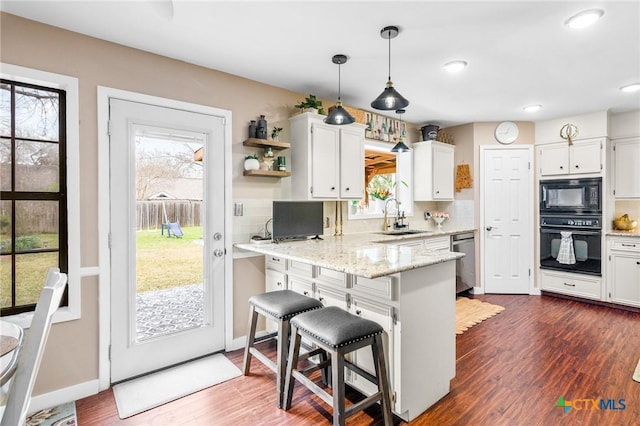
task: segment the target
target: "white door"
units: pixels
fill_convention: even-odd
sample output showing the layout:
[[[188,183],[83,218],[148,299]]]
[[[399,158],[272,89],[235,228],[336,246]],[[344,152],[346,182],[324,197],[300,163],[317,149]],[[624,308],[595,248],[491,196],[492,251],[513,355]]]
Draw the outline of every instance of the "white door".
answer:
[[[499,293],[528,294],[530,290],[534,245],[532,236],[533,232],[533,188],[531,164],[532,151],[530,147],[498,147],[482,146],[481,151],[481,250],[483,285],[485,293]]]
[[[110,188],[111,304],[111,382],[116,382],[224,349],[225,211],[225,125],[222,117],[110,98]]]

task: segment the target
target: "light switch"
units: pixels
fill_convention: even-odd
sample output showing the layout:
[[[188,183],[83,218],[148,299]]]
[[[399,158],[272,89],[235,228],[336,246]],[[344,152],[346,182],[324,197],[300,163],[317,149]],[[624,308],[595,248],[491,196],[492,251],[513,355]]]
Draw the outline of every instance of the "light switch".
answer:
[[[234,204],[234,216],[243,216],[243,203],[237,202],[235,203]]]

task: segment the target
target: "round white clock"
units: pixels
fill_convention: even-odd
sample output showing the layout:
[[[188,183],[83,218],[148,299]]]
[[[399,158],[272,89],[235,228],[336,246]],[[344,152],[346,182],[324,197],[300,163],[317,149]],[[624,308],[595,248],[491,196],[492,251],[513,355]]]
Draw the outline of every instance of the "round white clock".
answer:
[[[510,144],[514,142],[518,137],[519,131],[517,124],[513,122],[508,121],[502,122],[496,127],[494,134],[497,141],[503,144]]]

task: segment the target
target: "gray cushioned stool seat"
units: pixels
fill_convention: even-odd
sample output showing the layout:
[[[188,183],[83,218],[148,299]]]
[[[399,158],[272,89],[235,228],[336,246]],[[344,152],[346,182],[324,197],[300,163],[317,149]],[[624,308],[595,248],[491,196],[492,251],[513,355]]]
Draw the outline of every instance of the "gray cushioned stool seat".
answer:
[[[326,307],[324,309],[306,312],[297,316],[291,320],[291,324],[296,326],[299,330],[313,337],[334,348],[348,345],[357,341],[369,338],[381,333],[383,329],[379,324],[373,321],[361,318],[337,307]]]
[[[277,319],[289,319],[297,314],[322,307],[323,306],[321,302],[313,298],[305,296],[290,290],[279,290],[260,294],[253,296],[249,299],[249,303]]]

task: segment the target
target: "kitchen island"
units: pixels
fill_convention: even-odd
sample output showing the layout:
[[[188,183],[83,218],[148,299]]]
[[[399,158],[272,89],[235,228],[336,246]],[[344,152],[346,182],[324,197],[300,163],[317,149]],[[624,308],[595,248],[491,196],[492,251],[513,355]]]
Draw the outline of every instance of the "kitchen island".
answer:
[[[398,245],[400,241],[417,237],[417,235],[393,236],[374,234],[354,234],[337,237],[323,236],[324,240],[314,240],[261,244],[236,244],[238,248],[254,251],[266,255],[267,290],[278,289],[269,285],[270,276],[279,288],[288,288],[321,300],[325,306],[338,306],[360,316],[380,323],[385,330],[385,347],[388,357],[393,409],[398,416],[408,421],[414,419],[449,392],[451,379],[455,376],[455,260],[464,254],[445,251],[431,250],[420,247]],[[375,386],[353,372],[347,371],[346,382],[367,395],[375,391]],[[353,361],[366,370],[374,372],[370,351],[363,349],[353,353]]]

